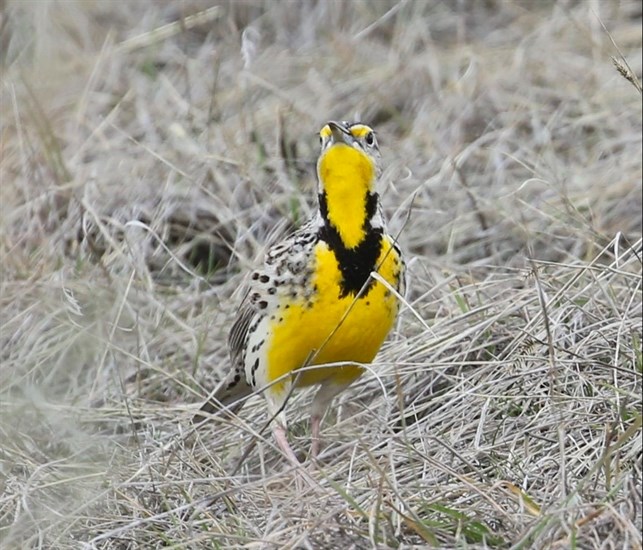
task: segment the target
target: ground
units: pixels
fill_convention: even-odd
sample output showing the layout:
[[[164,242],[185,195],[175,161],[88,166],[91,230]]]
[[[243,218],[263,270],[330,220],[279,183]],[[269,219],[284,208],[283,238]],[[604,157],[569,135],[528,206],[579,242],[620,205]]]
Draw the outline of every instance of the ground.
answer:
[[[31,2],[0,2],[0,271],[0,546],[11,548],[409,548],[415,545],[448,548],[641,548],[641,275],[641,5],[637,0],[609,1],[243,1]],[[327,120],[360,119],[376,128],[386,168],[380,182],[385,211],[406,255],[410,279],[400,319],[368,373],[341,396],[323,424],[321,461],[294,472],[269,436],[262,397],[252,397],[236,419],[222,418],[195,432],[189,419],[228,366],[226,339],[250,269],[259,264],[266,246],[302,223],[313,211],[318,131]],[[308,418],[311,393],[304,390],[288,403],[291,442],[302,457],[310,449]]]

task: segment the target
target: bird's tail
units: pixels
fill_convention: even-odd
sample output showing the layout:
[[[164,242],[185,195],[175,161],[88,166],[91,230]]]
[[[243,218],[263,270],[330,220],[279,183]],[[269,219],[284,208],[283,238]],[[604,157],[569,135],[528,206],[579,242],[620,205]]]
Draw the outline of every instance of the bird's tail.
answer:
[[[192,419],[192,423],[196,425],[208,420],[210,416],[219,411],[224,411],[228,414],[236,414],[242,407],[245,403],[246,397],[253,393],[252,387],[244,383],[238,383],[231,386],[228,380],[225,380],[220,383],[207,401],[202,406]]]

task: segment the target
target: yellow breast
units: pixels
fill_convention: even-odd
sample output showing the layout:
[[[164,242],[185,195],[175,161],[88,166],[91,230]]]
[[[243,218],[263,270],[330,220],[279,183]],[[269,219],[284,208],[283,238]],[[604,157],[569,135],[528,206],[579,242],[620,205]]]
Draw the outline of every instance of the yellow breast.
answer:
[[[309,360],[311,366],[343,361],[367,363],[373,360],[397,316],[397,299],[384,284],[375,281],[364,296],[357,297],[351,294],[341,297],[340,284],[342,276],[335,254],[322,240],[315,247],[314,255],[315,269],[311,284],[317,290],[308,301],[283,302],[280,311],[284,313],[280,319],[275,319],[267,345],[267,361],[268,381],[272,381],[303,366]],[[307,369],[298,374],[297,385],[303,386],[320,383],[331,377],[336,378],[338,382],[348,382],[360,375],[363,369],[356,366]],[[400,258],[386,235],[382,240],[380,255],[377,264],[379,273],[393,288],[397,287],[402,268]]]

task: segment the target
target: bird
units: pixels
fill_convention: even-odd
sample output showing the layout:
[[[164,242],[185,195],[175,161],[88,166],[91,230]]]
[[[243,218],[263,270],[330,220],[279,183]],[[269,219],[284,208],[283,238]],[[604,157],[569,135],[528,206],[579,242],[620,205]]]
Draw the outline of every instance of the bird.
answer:
[[[317,164],[317,191],[318,207],[312,218],[289,236],[268,248],[263,265],[249,276],[248,289],[229,332],[230,369],[192,420],[200,424],[212,414],[223,409],[236,415],[250,394],[261,392],[265,398],[275,440],[287,459],[296,464],[301,464],[288,441],[285,404],[294,388],[318,385],[311,407],[311,458],[319,454],[321,420],[335,397],[363,374],[365,365],[372,362],[395,322],[405,287],[405,264],[397,239],[388,233],[376,185],[382,173],[380,152],[374,129],[360,122],[328,121],[319,132],[321,149]]]

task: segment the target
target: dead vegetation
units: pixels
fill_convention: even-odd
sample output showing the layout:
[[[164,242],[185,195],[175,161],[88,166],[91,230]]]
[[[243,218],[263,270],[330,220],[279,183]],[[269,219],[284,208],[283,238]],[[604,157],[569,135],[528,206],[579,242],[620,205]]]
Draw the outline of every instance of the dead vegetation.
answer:
[[[641,548],[641,507],[641,7],[637,1],[605,2],[259,2],[141,2],[7,2],[0,14],[1,95],[0,222],[1,285],[0,302],[0,545],[7,548],[408,548],[414,545],[450,548]],[[359,118],[376,126],[387,166],[382,183],[385,208],[409,258],[410,288],[400,322],[366,377],[344,394],[323,425],[324,449],[320,466],[294,473],[261,430],[266,419],[262,400],[254,397],[238,419],[222,418],[195,435],[188,420],[227,365],[226,334],[242,292],[244,272],[259,261],[267,243],[301,223],[312,211],[316,132],[326,120]],[[308,449],[308,392],[289,403],[293,444],[303,453]],[[235,475],[230,474],[248,445],[255,445]]]

